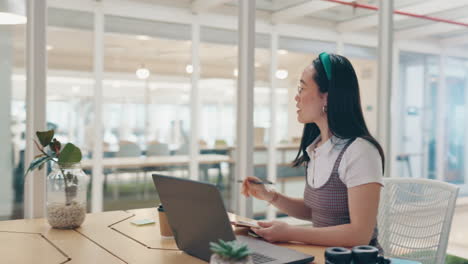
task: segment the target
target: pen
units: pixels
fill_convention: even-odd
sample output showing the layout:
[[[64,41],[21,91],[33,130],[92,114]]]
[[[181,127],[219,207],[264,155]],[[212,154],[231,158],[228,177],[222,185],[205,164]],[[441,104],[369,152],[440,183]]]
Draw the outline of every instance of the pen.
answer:
[[[265,181],[261,181],[261,182],[253,180],[249,180],[250,183],[255,184],[273,184],[272,182],[267,180]],[[239,180],[236,182],[240,183],[243,183],[243,180]]]

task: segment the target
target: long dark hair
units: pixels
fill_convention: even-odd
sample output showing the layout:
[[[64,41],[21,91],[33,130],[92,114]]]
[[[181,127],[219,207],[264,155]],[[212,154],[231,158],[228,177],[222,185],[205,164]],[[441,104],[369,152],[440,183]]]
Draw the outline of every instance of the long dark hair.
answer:
[[[334,54],[329,54],[332,72],[330,81],[328,80],[322,63],[319,58],[315,59],[312,64],[315,70],[314,80],[317,84],[321,93],[328,93],[327,104],[327,116],[329,129],[333,136],[342,139],[353,139],[360,137],[368,141],[375,146],[378,150],[382,160],[382,170],[384,170],[385,164],[385,158],[382,148],[375,138],[370,134],[366,125],[363,114],[360,99],[359,86],[357,77],[353,67],[347,58]],[[305,150],[321,132],[315,123],[307,123],[304,127],[299,151],[293,163],[294,167],[306,165],[310,158]]]

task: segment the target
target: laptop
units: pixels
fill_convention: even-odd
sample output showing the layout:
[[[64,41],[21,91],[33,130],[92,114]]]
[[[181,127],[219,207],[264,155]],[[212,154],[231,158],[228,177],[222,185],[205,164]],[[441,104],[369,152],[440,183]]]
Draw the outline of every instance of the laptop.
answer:
[[[269,264],[290,263],[308,263],[314,260],[313,256],[308,255],[289,249],[271,244],[263,240],[254,238],[247,236],[235,236],[233,231],[219,191],[214,185],[190,180],[155,174],[153,174],[153,180],[166,213],[167,218],[173,232],[176,243],[179,249],[190,255],[206,261],[210,260],[211,252],[209,248],[209,242],[216,242],[220,239],[227,241],[237,240],[247,244],[250,249],[253,253],[252,256],[254,263],[265,263]]]

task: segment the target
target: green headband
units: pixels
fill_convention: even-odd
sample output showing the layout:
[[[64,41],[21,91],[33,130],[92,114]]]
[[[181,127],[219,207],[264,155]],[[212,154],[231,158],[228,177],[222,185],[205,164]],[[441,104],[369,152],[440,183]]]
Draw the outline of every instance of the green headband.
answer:
[[[327,78],[330,82],[332,78],[332,76],[331,63],[329,54],[325,52],[322,52],[319,56],[319,58],[323,66],[326,73]]]

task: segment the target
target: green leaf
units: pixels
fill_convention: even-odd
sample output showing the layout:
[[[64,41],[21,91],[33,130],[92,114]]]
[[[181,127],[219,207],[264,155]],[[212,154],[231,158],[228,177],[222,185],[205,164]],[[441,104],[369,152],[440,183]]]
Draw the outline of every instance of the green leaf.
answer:
[[[77,163],[81,161],[82,157],[81,150],[77,147],[71,143],[67,143],[61,152],[59,156],[58,163],[61,164]]]
[[[51,158],[47,156],[42,156],[37,158],[32,161],[25,175],[26,175],[31,171],[39,167],[42,168],[42,165],[50,160],[51,160]]]
[[[229,250],[230,247],[228,243],[222,240],[221,241],[220,239],[219,244],[223,249],[228,250]]]
[[[218,243],[210,242],[210,247],[211,251],[225,258],[233,260],[239,260],[243,259],[251,254],[251,251],[248,249],[247,245],[237,241],[228,241],[228,242],[221,240],[220,239]]]
[[[209,242],[209,244],[212,248],[213,247],[218,245],[214,242]]]
[[[37,131],[36,134],[42,146],[45,147],[52,141],[54,134],[54,130],[51,130],[47,131]]]
[[[219,247],[212,247],[210,248],[212,252],[220,254],[225,251],[221,248]]]

